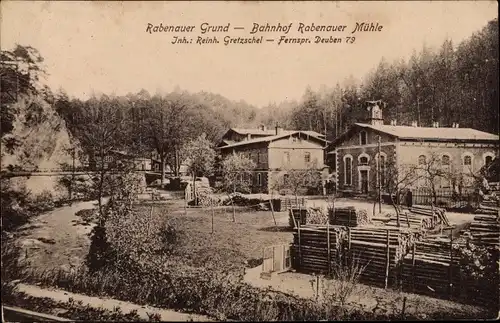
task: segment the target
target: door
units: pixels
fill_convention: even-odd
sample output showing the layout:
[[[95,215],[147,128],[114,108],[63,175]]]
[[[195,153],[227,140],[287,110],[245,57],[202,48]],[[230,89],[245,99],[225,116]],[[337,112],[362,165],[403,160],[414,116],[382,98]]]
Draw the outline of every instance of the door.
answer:
[[[360,177],[361,191],[363,194],[367,194],[368,192],[368,171],[366,170],[361,170],[360,173]]]

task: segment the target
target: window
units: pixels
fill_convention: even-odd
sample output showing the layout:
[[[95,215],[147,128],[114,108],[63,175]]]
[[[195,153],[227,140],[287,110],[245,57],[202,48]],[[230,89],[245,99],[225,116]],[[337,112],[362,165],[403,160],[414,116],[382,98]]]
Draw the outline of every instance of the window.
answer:
[[[284,152],[284,161],[285,163],[289,163],[290,161],[290,153],[288,152]]]
[[[352,185],[352,157],[346,157],[344,160],[344,179],[345,185]]]
[[[450,164],[450,157],[447,155],[443,155],[442,158],[442,165],[445,166],[449,166]]]
[[[421,165],[425,165],[426,163],[426,156],[424,155],[420,155],[418,158],[418,164]]]
[[[471,166],[472,164],[472,157],[468,155],[466,155],[465,157],[464,155],[463,161],[463,165],[466,166]]]
[[[368,158],[366,157],[360,157],[359,161],[361,165],[367,165],[368,163]]]
[[[448,175],[449,173],[450,175],[450,156],[446,155],[443,155],[441,159],[442,171],[444,175],[440,177],[441,183],[441,187],[444,188],[449,188],[451,185],[451,181]]]
[[[256,161],[257,159],[257,164],[261,163],[260,162],[260,152],[257,152],[257,156]]]
[[[113,159],[111,155],[107,155],[104,157],[104,161],[108,163],[111,162],[112,162]]]
[[[289,174],[285,174],[283,177],[283,184],[286,185],[287,185],[289,181],[288,182],[289,178]]]
[[[367,135],[366,131],[361,131],[360,134],[360,145],[366,145],[367,143]]]
[[[311,157],[310,152],[305,152],[305,154],[304,159],[306,163],[309,163],[311,161]]]
[[[259,186],[263,185],[262,184],[261,174],[259,172],[257,175],[257,185]]]
[[[485,165],[487,166],[491,164],[493,160],[493,156],[489,155],[488,154],[485,158]]]

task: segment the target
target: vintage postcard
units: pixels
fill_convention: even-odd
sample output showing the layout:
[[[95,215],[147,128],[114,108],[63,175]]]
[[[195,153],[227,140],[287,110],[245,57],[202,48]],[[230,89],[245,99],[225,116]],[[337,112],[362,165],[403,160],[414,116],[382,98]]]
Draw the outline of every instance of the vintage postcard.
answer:
[[[1,137],[2,321],[234,321],[451,320],[496,319],[499,311],[500,187],[499,131],[499,43],[498,2],[491,1],[1,1],[1,12]]]

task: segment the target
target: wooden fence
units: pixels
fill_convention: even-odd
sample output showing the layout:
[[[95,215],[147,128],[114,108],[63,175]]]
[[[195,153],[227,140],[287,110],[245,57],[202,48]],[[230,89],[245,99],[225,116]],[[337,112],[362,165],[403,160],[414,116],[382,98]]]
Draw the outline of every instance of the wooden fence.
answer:
[[[453,189],[436,189],[435,194],[428,188],[419,188],[411,191],[411,199],[413,205],[430,205],[434,204],[435,206],[447,208],[464,208],[468,206],[472,206],[477,207],[479,203],[479,195],[470,189],[465,189],[460,193],[455,192]]]

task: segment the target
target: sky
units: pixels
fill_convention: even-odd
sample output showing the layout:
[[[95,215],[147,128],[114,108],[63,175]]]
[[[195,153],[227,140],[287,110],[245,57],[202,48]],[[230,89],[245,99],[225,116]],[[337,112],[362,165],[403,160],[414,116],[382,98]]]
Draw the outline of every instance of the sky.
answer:
[[[438,48],[447,37],[457,44],[470,36],[499,15],[497,1],[347,2],[185,2],[87,2],[1,1],[1,49],[12,49],[16,43],[36,47],[45,59],[45,66],[49,74],[45,82],[54,90],[62,88],[71,96],[87,98],[94,92],[120,95],[145,89],[151,93],[173,91],[177,86],[190,92],[205,91],[221,94],[232,100],[244,100],[259,107],[269,103],[295,99],[300,100],[307,86],[317,91],[323,84],[330,87],[350,76],[360,79],[378,65],[383,56],[390,61],[409,57],[414,49],[420,50],[424,44]],[[224,36],[239,37],[251,37],[250,31],[254,23],[292,25],[287,37],[295,38],[299,37],[332,36],[342,38],[343,44],[287,44],[277,45],[277,41],[260,44],[236,44],[225,46],[222,41]],[[148,23],[155,25],[195,25],[194,33],[183,33],[194,39],[193,44],[170,44],[175,33],[146,33]],[[299,33],[297,27],[301,22],[307,25],[347,25],[344,32],[329,33],[325,32]],[[350,34],[357,22],[378,23],[383,26],[382,31]],[[200,35],[200,25],[205,22],[215,26],[230,24],[230,31]],[[222,43],[200,45],[195,43],[198,36],[215,36]],[[278,40],[283,33],[255,34]],[[357,39],[351,45],[344,41],[353,35]],[[233,30],[235,26],[245,30]]]

